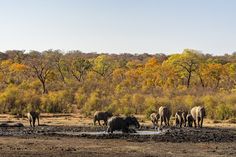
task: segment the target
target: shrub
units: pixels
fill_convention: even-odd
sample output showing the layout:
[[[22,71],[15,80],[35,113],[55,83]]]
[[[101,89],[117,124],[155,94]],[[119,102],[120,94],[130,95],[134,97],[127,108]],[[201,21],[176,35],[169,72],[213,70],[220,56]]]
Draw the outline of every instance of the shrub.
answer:
[[[216,108],[216,119],[225,120],[226,120],[233,117],[234,113],[233,114],[233,109],[231,105],[229,105],[221,103],[222,104],[219,104]]]
[[[83,107],[83,111],[86,115],[90,115],[90,112],[96,110],[100,110],[100,101],[99,92],[97,91],[93,91],[95,92],[92,92],[86,101]]]
[[[43,95],[41,98],[42,108],[44,112],[57,113],[68,112],[66,111],[70,110],[70,106],[73,102],[73,100],[70,92],[62,90],[63,91],[50,92],[46,95]]]

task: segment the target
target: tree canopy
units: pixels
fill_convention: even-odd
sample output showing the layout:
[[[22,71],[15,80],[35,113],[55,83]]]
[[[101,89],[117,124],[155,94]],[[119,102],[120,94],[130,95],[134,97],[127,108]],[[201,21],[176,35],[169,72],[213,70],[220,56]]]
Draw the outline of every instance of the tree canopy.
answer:
[[[198,51],[190,49],[186,49],[181,53],[171,55],[159,54],[150,55],[148,54],[109,54],[83,53],[79,51],[74,51],[66,53],[59,50],[49,50],[41,52],[33,51],[26,53],[24,51],[14,50],[8,51],[0,54],[0,112],[3,113],[7,112],[19,114],[33,108],[45,112],[73,112],[73,107],[77,108],[86,114],[90,114],[96,110],[110,110],[114,112],[125,114],[147,114],[156,109],[161,105],[169,105],[174,111],[180,108],[189,109],[195,105],[203,105],[212,110],[212,117],[219,115],[218,117],[234,117],[236,113],[236,54],[219,56],[213,56],[209,54],[203,54]],[[230,109],[222,111],[222,106],[228,107]]]

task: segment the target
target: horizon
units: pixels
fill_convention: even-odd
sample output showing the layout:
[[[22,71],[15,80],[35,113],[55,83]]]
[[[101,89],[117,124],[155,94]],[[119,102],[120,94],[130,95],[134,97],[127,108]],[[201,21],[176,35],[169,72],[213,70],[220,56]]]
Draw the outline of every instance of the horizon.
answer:
[[[23,54],[29,53],[33,51],[39,52],[42,53],[48,51],[58,51],[64,54],[74,52],[80,52],[86,54],[92,54],[92,53],[100,55],[104,54],[107,55],[113,55],[111,54],[120,55],[124,54],[137,55],[142,55],[146,54],[151,55],[163,54],[167,56],[169,56],[177,54],[181,54],[183,53],[185,49],[183,51],[174,53],[165,53],[159,52],[161,53],[157,52],[152,53],[142,52],[143,53],[122,52],[115,53],[109,52],[84,52],[80,50],[69,50],[53,49],[47,49],[39,51],[40,50],[26,50],[10,49],[12,50],[8,50],[2,51],[0,49],[0,53],[6,53],[8,51],[21,51],[25,53]],[[189,49],[189,50],[193,50],[198,52],[204,55],[219,56],[231,55],[235,55],[236,53],[236,51],[231,53],[218,54],[206,53],[193,49]]]
[[[122,0],[118,2],[113,0],[94,1],[90,0],[87,1],[75,0],[68,1],[64,0],[52,0],[48,1],[44,0],[33,2],[29,0],[24,0],[16,1],[0,1],[0,36],[0,49],[3,53],[7,50],[22,50],[31,51],[29,50],[43,51],[51,49],[56,50],[61,50],[67,52],[71,50],[78,50],[84,53],[99,53],[118,54],[122,53],[137,54],[158,54],[162,53],[168,55],[178,53],[182,53],[185,48],[198,50],[204,54],[211,54],[216,56],[236,53],[236,47],[234,43],[236,39],[236,30],[234,29],[236,25],[234,8],[236,1],[230,0],[226,2],[219,0],[206,2],[202,0],[195,2],[191,2],[183,0],[177,2],[165,1],[156,1],[152,0],[146,1],[136,1],[132,0],[126,1]]]

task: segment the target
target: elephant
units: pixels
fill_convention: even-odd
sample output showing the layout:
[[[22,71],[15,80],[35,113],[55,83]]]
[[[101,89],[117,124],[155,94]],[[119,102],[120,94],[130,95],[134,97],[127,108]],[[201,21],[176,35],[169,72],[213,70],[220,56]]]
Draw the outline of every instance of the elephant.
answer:
[[[35,111],[30,111],[32,112],[27,113],[27,116],[30,123],[31,128],[32,126],[35,127],[35,122],[37,118],[38,123],[38,127],[40,125],[39,122],[40,113]]]
[[[94,124],[95,125],[96,125],[96,121],[98,121],[98,123],[101,127],[100,120],[103,120],[104,121],[104,125],[108,125],[107,124],[108,117],[109,118],[113,116],[111,112],[109,112],[105,111],[107,112],[97,111],[94,113],[94,122],[93,120]]]
[[[159,112],[161,124],[160,123],[161,127],[164,120],[165,125],[168,125],[169,127],[169,122],[171,115],[170,111],[167,107],[163,106],[165,107],[161,106],[159,109]]]
[[[131,126],[136,126],[134,127],[139,128],[140,126],[139,122],[138,121],[135,116],[131,116],[123,117],[115,116],[110,118],[109,118],[108,122],[108,126],[107,131],[109,133],[113,133],[113,131],[118,130],[118,131],[120,130],[124,133],[134,133],[137,132],[133,129],[128,128]]]
[[[187,120],[186,124],[188,127],[192,127],[192,124],[194,120],[191,114],[187,114],[186,119]]]
[[[182,117],[184,126],[185,128],[187,124],[187,114],[189,114],[185,111],[183,111],[182,113]]]
[[[205,112],[205,108],[202,106],[196,106],[191,109],[191,114],[193,118],[194,125],[195,129],[197,126],[201,128],[202,128],[203,122],[203,120],[206,114]]]
[[[150,118],[152,122],[154,127],[158,127],[158,121],[160,117],[159,113],[152,113],[150,116]]]
[[[176,126],[179,126],[181,128],[184,120],[183,119],[182,114],[183,112],[179,110],[179,111],[176,112],[175,117],[175,122]]]

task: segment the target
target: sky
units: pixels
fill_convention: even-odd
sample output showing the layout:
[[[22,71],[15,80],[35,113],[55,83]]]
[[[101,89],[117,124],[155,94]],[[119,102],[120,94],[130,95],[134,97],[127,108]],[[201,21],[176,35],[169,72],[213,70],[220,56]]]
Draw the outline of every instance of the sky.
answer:
[[[36,50],[41,51],[51,49],[60,49],[65,51],[74,50],[80,50],[84,52],[113,53],[162,53],[169,54],[182,52],[186,48],[195,49],[207,53],[218,55],[235,52],[236,50],[236,0],[0,0],[0,51],[13,50],[13,49],[22,50]]]

